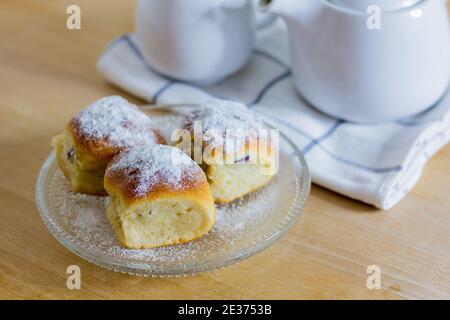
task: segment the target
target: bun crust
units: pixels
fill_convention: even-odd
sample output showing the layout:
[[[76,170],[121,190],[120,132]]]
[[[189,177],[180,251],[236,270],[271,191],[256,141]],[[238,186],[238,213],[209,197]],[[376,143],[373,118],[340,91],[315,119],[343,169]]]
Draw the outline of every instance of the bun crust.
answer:
[[[117,154],[127,148],[148,143],[157,144],[161,144],[165,143],[161,133],[153,124],[150,118],[136,106],[130,103],[126,100],[117,96],[102,98],[72,118],[67,127],[67,131],[72,137],[77,149],[87,154],[100,161],[104,160],[108,162]]]
[[[123,146],[111,143],[106,139],[94,138],[81,129],[77,119],[73,118],[69,123],[67,129],[68,134],[70,134],[78,150],[89,155],[99,161],[104,161],[109,162],[114,156],[130,146]],[[154,144],[164,144],[165,140],[159,130],[152,125],[149,124],[142,128],[142,134],[148,138],[148,142]]]
[[[136,145],[165,143],[158,129],[154,127],[150,118],[136,107],[121,97],[114,96],[100,99],[79,113],[69,122],[64,133],[56,137],[52,141],[60,167],[71,184],[74,192],[86,193],[96,195],[106,195],[103,185],[103,177],[107,165],[115,155],[126,149]]]
[[[207,179],[205,174],[199,166],[178,149],[164,145],[157,145],[153,146],[148,146],[136,147],[125,151],[114,157],[107,167],[105,174],[104,184],[109,193],[113,193],[121,197],[128,202],[152,200],[162,195],[173,196],[187,194],[203,194],[208,195],[209,187]],[[183,164],[178,165],[171,163],[172,151],[175,157],[182,157]],[[150,171],[144,172],[147,168]]]

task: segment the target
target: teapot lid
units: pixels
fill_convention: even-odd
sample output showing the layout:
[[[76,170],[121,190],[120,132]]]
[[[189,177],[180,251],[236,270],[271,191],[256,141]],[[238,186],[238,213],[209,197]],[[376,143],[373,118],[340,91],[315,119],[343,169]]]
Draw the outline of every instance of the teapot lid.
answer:
[[[403,9],[412,6],[424,0],[328,0],[330,3],[353,10],[366,12],[367,8],[374,5],[379,7],[383,11],[393,11]]]

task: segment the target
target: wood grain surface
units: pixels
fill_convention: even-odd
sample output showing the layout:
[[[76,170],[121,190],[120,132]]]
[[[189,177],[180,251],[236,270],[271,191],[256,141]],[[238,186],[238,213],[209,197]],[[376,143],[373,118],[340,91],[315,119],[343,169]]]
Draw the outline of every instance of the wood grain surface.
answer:
[[[239,264],[214,272],[192,277],[155,279],[129,276],[108,271],[84,261],[60,245],[49,233],[40,218],[35,205],[34,191],[37,174],[50,151],[50,138],[61,131],[72,115],[91,102],[105,95],[120,94],[138,103],[142,103],[105,82],[96,72],[96,61],[109,41],[122,33],[132,31],[135,1],[111,0],[82,1],[46,0],[2,0],[0,4],[0,276],[0,298],[12,299],[21,298],[98,298],[205,299],[252,298],[359,299],[450,298],[450,146],[446,147],[429,162],[419,183],[405,200],[392,210],[384,212],[318,187],[313,187],[306,209],[298,224],[277,244],[265,251]],[[66,9],[69,4],[78,4],[82,10],[82,30],[66,30]],[[66,286],[66,267],[73,264],[80,266],[82,275],[82,290],[68,290]],[[369,265],[379,265],[382,272],[382,287],[378,290],[369,290],[366,285],[367,275],[366,270]]]

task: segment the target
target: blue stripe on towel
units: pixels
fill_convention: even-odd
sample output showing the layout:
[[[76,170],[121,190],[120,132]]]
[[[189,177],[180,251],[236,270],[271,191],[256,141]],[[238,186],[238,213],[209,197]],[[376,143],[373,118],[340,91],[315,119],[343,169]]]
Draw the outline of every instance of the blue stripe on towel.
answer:
[[[440,119],[428,119],[424,120],[420,119],[402,119],[397,121],[396,120],[396,124],[403,126],[409,127],[413,127],[423,125],[429,124],[430,122],[434,122],[442,120]]]
[[[253,52],[254,54],[262,56],[268,59],[284,68],[289,69],[290,69],[290,67],[282,61],[276,57],[269,53],[265,51],[258,49],[254,49]]]
[[[332,158],[337,161],[356,168],[373,173],[377,173],[382,174],[392,172],[396,172],[400,171],[404,168],[399,165],[389,167],[379,168],[367,166],[349,159],[347,159],[335,154],[322,145],[319,140],[321,138],[315,139],[307,133],[292,124],[269,113],[258,110],[257,112],[271,118],[275,121],[286,127],[307,139],[312,141],[316,140],[316,146],[325,153]],[[322,140],[327,138],[331,136],[336,130],[344,121],[339,121],[334,124],[332,128],[322,135]]]
[[[253,101],[248,104],[249,108],[259,103],[267,92],[276,84],[280,81],[285,79],[292,75],[290,70],[286,70],[281,74],[267,83],[257,95]]]
[[[123,39],[129,46],[138,57],[145,65],[147,68],[153,72],[157,73],[159,76],[159,73],[154,70],[146,61],[142,55],[142,54],[139,49],[133,42],[130,38],[129,35],[125,35],[123,38]]]
[[[304,154],[305,155],[311,151],[315,146],[324,140],[331,136],[344,121],[340,120],[338,120],[334,125],[321,136],[316,139],[314,139],[306,146],[302,150]]]
[[[191,83],[179,80],[172,79],[160,73],[151,67],[144,58],[142,54],[137,46],[131,39],[129,35],[125,35],[117,40],[121,41],[125,41],[133,52],[135,53],[138,58],[146,67],[150,72],[154,73],[168,81],[164,86],[157,90],[157,92],[153,95],[152,99],[155,103],[162,93],[163,93],[168,89],[174,84],[183,84],[199,90],[203,90],[197,86]]]
[[[447,97],[445,93],[438,101],[426,110],[416,115],[415,115],[397,120],[395,123],[402,126],[411,127],[419,126],[428,124],[432,122],[436,122],[444,120],[440,117],[426,117],[434,110],[439,106],[441,105],[443,100]]]
[[[162,94],[174,84],[177,82],[170,80],[168,82],[159,89],[157,91],[153,96],[152,100],[154,101],[152,102],[156,104],[158,99],[160,96]]]
[[[108,45],[106,49],[107,52],[112,50],[116,47],[115,46],[123,42],[127,36],[129,35],[125,34],[115,39],[110,43]]]
[[[339,162],[346,164],[350,166],[374,173],[381,174],[393,172],[398,172],[402,170],[404,168],[400,165],[392,166],[393,167],[376,168],[367,166],[348,159],[346,159],[335,154],[334,154],[320,144],[317,144],[317,147],[323,151],[332,158]]]
[[[298,134],[309,140],[313,140],[314,138],[306,132],[302,130],[298,127],[294,126],[290,123],[273,115],[272,114],[261,110],[257,110],[256,112],[264,115],[269,118],[273,119],[277,122],[286,127],[294,131]]]

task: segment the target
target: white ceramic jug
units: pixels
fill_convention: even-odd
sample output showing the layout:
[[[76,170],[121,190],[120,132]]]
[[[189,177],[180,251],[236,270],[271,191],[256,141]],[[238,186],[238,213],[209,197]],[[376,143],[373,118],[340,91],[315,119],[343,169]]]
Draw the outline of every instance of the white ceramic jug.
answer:
[[[448,17],[446,1],[441,0],[260,0],[260,6],[264,11],[273,13],[284,18],[288,26],[291,51],[291,62],[296,86],[301,95],[313,105],[324,112],[346,120],[369,123],[389,121],[421,112],[436,103],[447,90],[450,72],[450,46]]]
[[[136,22],[136,32],[140,48],[144,57],[152,68],[169,77],[202,85],[207,85],[216,83],[243,67],[249,59],[253,48],[256,26],[253,3],[249,0],[140,0],[137,5]],[[257,24],[261,27],[271,22],[275,16],[261,17]]]

